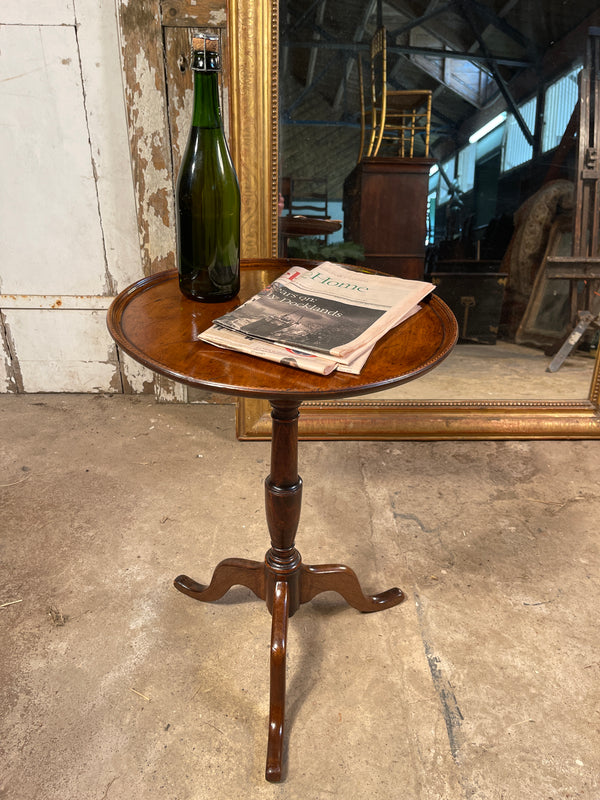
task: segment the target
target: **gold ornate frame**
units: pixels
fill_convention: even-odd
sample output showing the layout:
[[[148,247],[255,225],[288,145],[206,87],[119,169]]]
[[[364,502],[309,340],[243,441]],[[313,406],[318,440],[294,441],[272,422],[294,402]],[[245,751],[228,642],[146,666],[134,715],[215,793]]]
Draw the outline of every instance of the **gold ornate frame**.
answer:
[[[600,419],[598,398],[599,378],[597,364],[589,401],[573,402],[554,401],[542,402],[504,401],[496,403],[485,401],[380,401],[309,403],[303,405],[299,426],[301,439],[390,440],[468,440],[517,439],[591,439],[600,437]],[[270,435],[270,419],[268,406],[262,400],[244,399],[237,404],[237,434],[240,439],[268,439]]]
[[[278,144],[278,3],[271,0],[228,0],[228,27],[231,51],[231,138],[231,151],[239,175],[242,197],[242,247],[244,258],[272,257],[277,254]]]
[[[396,401],[366,400],[358,402],[311,402],[303,405],[298,429],[302,439],[429,440],[456,439],[587,439],[600,437],[600,354],[596,361],[588,399],[578,401]],[[232,52],[232,140],[244,187],[244,203],[248,213],[246,237],[248,256],[274,256],[277,251],[277,213],[278,179],[277,150],[278,118],[278,0],[230,0],[229,5]],[[237,408],[237,435],[241,440],[270,438],[271,423],[268,404],[261,400],[241,399]]]

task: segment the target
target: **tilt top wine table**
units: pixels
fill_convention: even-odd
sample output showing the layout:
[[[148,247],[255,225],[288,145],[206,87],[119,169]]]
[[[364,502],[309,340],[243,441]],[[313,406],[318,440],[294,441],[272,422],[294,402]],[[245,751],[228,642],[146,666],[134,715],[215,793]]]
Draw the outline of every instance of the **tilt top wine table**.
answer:
[[[314,262],[302,262],[282,259],[242,260],[240,296],[220,304],[203,304],[185,298],[179,291],[176,271],[162,272],[141,280],[119,294],[108,311],[108,328],[116,343],[129,355],[155,372],[189,385],[223,393],[267,399],[272,408],[271,470],[265,481],[266,520],[272,544],[262,562],[230,557],[217,564],[209,584],[203,585],[183,574],[174,579],[175,588],[198,601],[217,601],[234,585],[244,585],[266,604],[272,616],[270,663],[270,704],[266,770],[266,779],[273,782],[281,781],[285,701],[285,669],[288,620],[302,604],[324,591],[336,591],[354,608],[362,612],[374,612],[398,605],[405,597],[398,587],[373,595],[365,595],[353,570],[341,564],[306,566],[294,544],[301,510],[302,480],[298,473],[298,419],[300,406],[303,400],[332,399],[378,391],[419,377],[440,363],[451,351],[457,339],[457,323],[447,306],[435,296],[430,297],[419,312],[379,341],[359,376],[337,373],[321,376],[212,346],[196,338],[217,318],[254,295],[292,265],[314,266]]]

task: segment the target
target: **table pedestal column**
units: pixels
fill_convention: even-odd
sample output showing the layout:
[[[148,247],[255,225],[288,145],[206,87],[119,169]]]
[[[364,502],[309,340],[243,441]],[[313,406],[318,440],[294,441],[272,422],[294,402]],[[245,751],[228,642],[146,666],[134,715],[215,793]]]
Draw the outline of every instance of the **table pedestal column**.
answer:
[[[353,607],[362,612],[373,612],[395,606],[405,598],[402,591],[396,587],[376,595],[364,595],[355,572],[345,565],[336,564],[305,566],[294,543],[301,510],[302,481],[298,473],[298,429],[299,401],[272,401],[272,415],[271,470],[265,482],[266,517],[272,544],[263,562],[234,558],[225,559],[217,565],[209,585],[205,586],[184,575],[177,576],[173,585],[180,591],[198,600],[208,602],[219,599],[234,585],[244,585],[265,601],[272,616],[270,667],[270,712],[266,772],[266,779],[273,782],[281,781],[285,704],[286,647],[288,620],[300,606],[324,591],[336,591]]]

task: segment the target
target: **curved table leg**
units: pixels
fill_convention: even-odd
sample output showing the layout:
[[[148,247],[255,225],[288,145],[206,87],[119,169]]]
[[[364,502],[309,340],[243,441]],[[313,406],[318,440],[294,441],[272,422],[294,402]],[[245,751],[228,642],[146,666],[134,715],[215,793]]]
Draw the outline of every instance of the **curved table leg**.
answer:
[[[221,561],[215,569],[210,584],[206,586],[198,583],[185,575],[180,575],[174,579],[174,587],[181,592],[197,600],[208,602],[219,600],[233,585],[242,585],[252,590],[256,596],[265,601],[265,567],[264,562],[238,558],[230,558]]]
[[[374,612],[395,606],[406,598],[400,589],[393,588],[376,595],[365,595],[353,570],[346,566],[337,564],[305,566],[294,542],[300,514],[302,485],[297,463],[299,401],[282,399],[277,402],[271,401],[272,415],[271,470],[265,482],[266,518],[272,545],[263,562],[234,558],[222,560],[215,569],[210,584],[205,586],[184,575],[178,576],[174,582],[175,588],[194,599],[206,602],[218,600],[234,585],[247,586],[260,599],[265,600],[272,617],[270,661],[270,703],[268,741],[265,776],[269,782],[279,782],[282,778],[283,745],[285,714],[286,660],[288,621],[302,603],[306,603],[320,593],[331,590],[340,594],[350,606],[362,612]]]
[[[289,602],[288,585],[286,581],[277,581],[275,585],[272,618],[271,650],[270,661],[270,710],[267,755],[265,776],[267,781],[274,782],[280,782],[282,773],[282,760],[285,707],[286,661],[287,633],[289,614]]]
[[[365,595],[362,590],[358,579],[354,571],[349,567],[342,565],[322,565],[314,566],[302,565],[300,581],[300,603],[306,603],[320,593],[327,591],[334,591],[338,593],[354,608],[362,612],[374,612],[392,607],[400,603],[405,599],[405,595],[400,589],[395,587],[375,595]]]

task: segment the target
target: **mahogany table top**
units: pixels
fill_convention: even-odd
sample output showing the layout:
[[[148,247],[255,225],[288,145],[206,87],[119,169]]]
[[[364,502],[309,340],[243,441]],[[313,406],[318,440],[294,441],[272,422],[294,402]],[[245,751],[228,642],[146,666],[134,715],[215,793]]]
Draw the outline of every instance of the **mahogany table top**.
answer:
[[[225,303],[207,304],[188,300],[180,293],[176,271],[165,271],[140,280],[119,294],[108,311],[108,329],[118,345],[130,356],[153,371],[182,383],[208,390],[241,396],[280,399],[284,396],[294,400],[316,400],[359,395],[388,388],[421,376],[439,363],[451,352],[457,337],[456,319],[443,301],[433,295],[418,313],[387,334],[380,340],[358,376],[335,372],[328,376],[322,376],[243,354],[218,348],[198,340],[198,336],[218,317],[250,298],[292,265],[314,266],[314,262],[282,259],[242,260],[240,294],[234,299]]]

